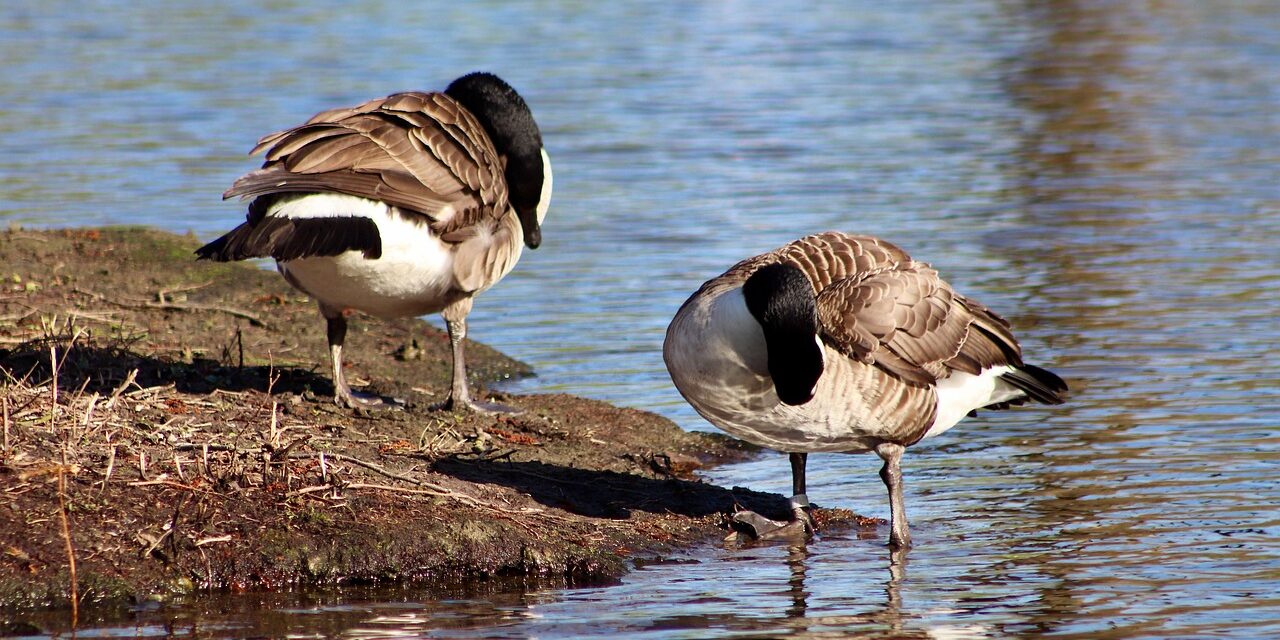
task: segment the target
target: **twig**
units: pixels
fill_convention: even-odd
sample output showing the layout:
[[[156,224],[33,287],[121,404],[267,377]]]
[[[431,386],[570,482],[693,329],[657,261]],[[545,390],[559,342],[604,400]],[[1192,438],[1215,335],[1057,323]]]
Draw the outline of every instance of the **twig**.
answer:
[[[24,312],[19,312],[0,316],[0,322],[14,322],[22,320],[37,312],[35,308],[28,307],[28,310]]]
[[[425,482],[411,477],[396,473],[374,463],[368,462],[348,455],[335,453],[330,452],[326,454],[329,458],[348,462],[369,469],[387,477],[407,482],[413,484],[430,486],[444,492],[449,492],[449,490],[434,484]],[[292,457],[313,457],[313,454],[302,453]]]
[[[252,325],[263,327],[268,326],[266,322],[253,313],[233,308],[216,305],[167,303],[146,303],[139,306],[150,308],[168,310],[191,311],[214,311],[224,313],[249,320]],[[126,304],[121,306],[131,306]]]
[[[74,309],[67,312],[71,319],[80,318],[84,318],[106,324],[116,324],[122,321],[118,318],[111,317],[112,312],[109,311],[95,312],[83,309]]]
[[[34,241],[42,243],[48,243],[49,239],[36,234],[31,233],[21,232],[20,226],[17,233],[11,232],[9,233],[9,237],[16,240],[21,240]],[[13,229],[12,225],[9,229]]]
[[[169,384],[152,386],[153,387],[140,387],[136,390],[125,393],[124,395],[131,398],[153,396],[168,390],[176,389],[176,383]]]
[[[170,547],[173,559],[176,560],[179,553],[178,540],[179,536],[178,531],[178,526],[182,507],[187,503],[190,494],[183,494],[179,499],[175,507],[173,515],[169,525],[169,531],[172,535],[170,537]]]
[[[288,459],[319,459],[323,454],[327,468],[329,461],[336,460],[345,462],[368,469],[386,477],[405,482],[421,488],[412,492],[452,499],[472,507],[487,509],[502,513],[524,515],[538,513],[551,516],[541,511],[535,511],[507,509],[433,483],[392,471],[380,465],[344,454],[329,452],[298,452],[273,456],[273,460]],[[172,446],[176,451],[205,449],[216,451],[225,451],[241,454],[254,454],[261,453],[261,449],[251,448],[240,448],[227,445],[209,444],[179,443]],[[158,480],[150,482],[134,482],[129,484],[136,486],[162,483]],[[344,488],[359,488],[366,485],[361,483],[343,485]],[[305,493],[306,488],[292,493]],[[173,482],[164,482],[170,484],[186,487]],[[367,485],[375,488],[383,485]]]
[[[194,544],[197,548],[209,544],[211,544],[231,541],[234,538],[229,534],[225,535],[203,538],[194,542]]]
[[[349,456],[330,452],[325,455],[331,458],[341,460],[364,467],[387,477],[403,481],[423,488],[423,490],[414,492],[453,499],[473,507],[488,509],[501,513],[525,515],[532,513],[545,513],[541,511],[531,511],[507,509],[473,497],[463,493],[451,490],[440,485],[393,472],[378,465]],[[363,483],[352,483],[344,486],[349,487],[361,487]],[[311,454],[298,454],[290,457],[310,457]],[[375,488],[383,485],[367,485]]]
[[[463,494],[446,490],[444,494],[437,490],[429,489],[414,489],[371,483],[353,483],[344,485],[343,489],[375,489],[402,493],[450,497],[455,497]]]
[[[210,280],[200,284],[181,286],[170,288],[161,289],[157,291],[157,300],[162,303],[168,302],[167,298],[167,294],[192,291],[211,285],[214,281]]]
[[[139,370],[135,368],[128,373],[124,381],[114,389],[105,407],[108,411],[113,408],[117,400],[124,390],[135,383]]]
[[[197,550],[200,554],[205,566],[206,571],[205,573],[204,586],[208,588],[213,586],[213,575],[211,563],[204,549],[199,547],[197,542]]]
[[[280,445],[280,437],[281,433],[278,429],[278,423],[277,402],[272,398],[271,407],[271,411],[269,425],[269,439],[268,441],[272,448],[278,449]],[[268,394],[270,394],[272,380],[268,382]]]
[[[59,365],[57,359],[57,349],[56,345],[50,345],[51,367],[51,394],[50,417],[50,429],[54,426],[57,413]]]
[[[82,430],[81,437],[84,438],[88,434],[93,415],[94,410],[100,398],[96,391],[91,397],[82,420]],[[83,385],[78,395],[83,395]],[[90,380],[86,377],[85,381],[86,385]]]
[[[74,545],[71,536],[68,510],[66,500],[66,485],[67,449],[66,435],[64,432],[61,450],[61,464],[58,470],[58,490],[59,512],[62,532],[65,544],[68,561],[70,586],[71,623],[73,630],[78,624],[78,607],[79,599]],[[57,382],[59,371],[56,346],[50,345],[52,379],[52,403],[50,409],[50,425],[52,429],[56,419],[58,387]]]
[[[4,456],[7,461],[11,456],[12,452],[10,444],[10,418],[9,397],[7,393],[3,396],[0,396],[0,403],[3,409],[3,440]]]
[[[126,308],[141,308],[184,311],[214,311],[228,314],[246,319],[256,326],[267,327],[267,322],[251,312],[225,306],[193,303],[151,302],[136,302],[111,299],[95,292],[73,287],[72,289],[79,293],[90,296],[105,302]]]
[[[58,492],[61,527],[68,559],[70,587],[70,600],[72,612],[72,628],[76,627],[78,623],[78,603],[79,603],[77,574],[74,548],[71,536],[68,511],[66,501],[66,483],[65,478],[66,454],[65,445],[62,452],[63,464],[59,469],[58,478],[59,492]]]
[[[250,392],[246,391],[235,391],[223,389],[213,389],[209,394],[215,396],[225,395],[240,398],[250,395]]]
[[[253,453],[258,453],[262,450],[259,448],[241,448],[229,445],[210,443],[202,443],[198,444],[192,443],[178,443],[173,446],[174,450],[183,451],[187,451],[200,450],[205,452],[209,451],[222,452],[231,452],[240,454]]]
[[[145,558],[150,556],[154,552],[156,552],[161,544],[174,533],[174,528],[169,528],[162,533],[159,537],[153,538],[148,534],[141,532],[137,534],[138,540],[150,544],[142,552],[141,557]],[[163,560],[163,554],[161,553],[161,559]]]
[[[155,479],[157,480],[139,481],[128,482],[129,486],[139,487],[146,486],[155,486],[159,485],[168,486],[181,489],[192,492],[200,490],[196,487],[166,479]]]
[[[332,484],[326,484],[308,487],[301,489],[289,491],[287,495],[292,496],[302,495],[329,490],[334,488]],[[346,485],[350,487],[354,485]]]
[[[118,445],[113,444],[110,449],[108,462],[100,493],[105,490],[107,484],[112,476]]]

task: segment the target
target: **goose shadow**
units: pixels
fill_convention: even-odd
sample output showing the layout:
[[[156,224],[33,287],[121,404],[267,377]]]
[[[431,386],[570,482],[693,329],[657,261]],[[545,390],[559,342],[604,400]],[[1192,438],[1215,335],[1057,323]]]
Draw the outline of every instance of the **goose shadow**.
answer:
[[[770,517],[785,518],[789,513],[787,500],[781,496],[737,487],[729,489],[701,481],[676,478],[653,478],[615,471],[583,469],[533,461],[486,461],[451,457],[436,461],[432,467],[436,471],[465,481],[503,485],[525,494],[540,504],[588,517],[624,520],[637,511],[659,514],[668,513],[691,517],[732,513],[737,507],[748,508]]]
[[[320,397],[332,396],[334,387],[328,377],[307,369],[256,365],[239,366],[201,357],[191,357],[188,361],[140,354],[122,346],[74,345],[69,349],[57,344],[55,368],[48,343],[30,340],[11,349],[0,349],[0,374],[39,385],[51,379],[56,368],[59,388],[108,395],[131,379],[141,388],[172,384],[180,392],[203,395],[219,390],[236,392],[255,391],[266,393],[312,393]]]

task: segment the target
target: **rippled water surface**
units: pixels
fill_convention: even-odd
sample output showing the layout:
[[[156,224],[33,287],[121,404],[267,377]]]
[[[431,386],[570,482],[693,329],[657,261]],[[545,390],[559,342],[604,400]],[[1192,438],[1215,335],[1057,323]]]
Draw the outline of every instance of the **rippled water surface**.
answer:
[[[540,376],[517,384],[517,391],[567,391],[661,412],[689,429],[707,428],[670,387],[659,353],[666,322],[694,287],[736,261],[813,231],[839,229],[883,235],[939,268],[958,288],[1011,317],[1030,360],[1062,373],[1076,392],[1068,405],[983,415],[908,451],[903,467],[916,547],[891,558],[882,541],[829,534],[801,548],[699,549],[675,563],[641,567],[618,585],[588,588],[520,582],[424,591],[346,591],[312,596],[217,599],[80,630],[80,637],[165,634],[384,637],[645,635],[655,637],[854,633],[872,637],[1280,637],[1280,91],[1280,6],[1271,0],[1198,2],[1016,1],[606,3],[188,2],[5,2],[0,13],[0,220],[47,226],[141,223],[211,238],[239,220],[243,206],[217,199],[230,181],[257,164],[242,155],[259,135],[300,122],[316,111],[407,88],[437,88],[472,68],[496,70],[520,89],[534,109],[556,166],[556,191],[541,250],[527,253],[514,274],[477,300],[470,334],[536,366]],[[810,462],[810,495],[817,503],[888,516],[874,456],[815,455]],[[786,493],[790,478],[784,456],[769,456],[707,474],[714,482]]]

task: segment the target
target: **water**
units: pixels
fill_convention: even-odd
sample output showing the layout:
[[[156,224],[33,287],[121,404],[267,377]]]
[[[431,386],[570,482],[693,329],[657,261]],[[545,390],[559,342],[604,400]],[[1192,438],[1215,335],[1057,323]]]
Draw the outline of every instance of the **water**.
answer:
[[[194,620],[204,635],[571,637],[612,633],[658,637],[803,634],[881,637],[1263,637],[1280,635],[1280,376],[1275,365],[1280,339],[1280,6],[1267,0],[1149,2],[968,0],[885,2],[572,3],[222,2],[51,2],[7,2],[0,11],[0,220],[51,226],[142,223],[212,238],[238,220],[243,207],[217,199],[234,178],[257,164],[242,155],[259,135],[300,122],[316,111],[407,88],[437,88],[469,69],[494,69],[518,87],[534,108],[556,166],[556,191],[541,250],[527,253],[516,272],[476,302],[471,334],[539,369],[518,391],[566,391],[659,411],[691,430],[707,427],[675,394],[661,365],[660,346],[665,324],[690,291],[737,260],[817,230],[842,229],[883,235],[937,266],[955,286],[1012,318],[1029,358],[1067,377],[1076,394],[1062,407],[987,414],[910,450],[903,463],[915,548],[895,559],[874,539],[827,535],[802,548],[696,549],[680,563],[640,567],[619,585],[570,589],[554,584],[473,585],[460,592],[361,592],[247,599],[171,612],[138,612],[127,625],[104,622],[78,635],[164,634],[173,617]],[[874,456],[817,455],[810,461],[810,494],[816,502],[888,516]],[[786,493],[790,476],[782,455],[709,472],[712,481]]]

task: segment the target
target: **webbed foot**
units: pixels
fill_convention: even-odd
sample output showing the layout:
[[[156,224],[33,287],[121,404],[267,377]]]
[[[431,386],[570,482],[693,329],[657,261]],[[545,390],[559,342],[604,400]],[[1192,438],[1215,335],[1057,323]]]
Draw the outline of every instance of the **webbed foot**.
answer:
[[[340,388],[334,399],[336,404],[342,407],[375,411],[384,410],[403,410],[407,405],[406,400],[381,396],[377,394],[355,391],[348,388],[344,389]]]
[[[523,412],[521,409],[497,402],[474,401],[469,399],[458,401],[451,397],[444,401],[432,406],[432,410],[457,411],[465,411],[488,415],[495,414],[517,415]]]
[[[747,510],[739,511],[733,514],[732,519],[735,527],[743,531],[752,538],[760,540],[802,539],[812,536],[816,530],[812,518],[804,508],[796,507],[793,511],[793,519],[785,522],[769,519],[755,512]]]

